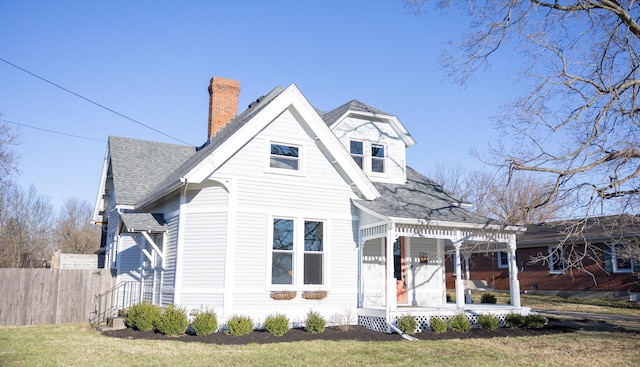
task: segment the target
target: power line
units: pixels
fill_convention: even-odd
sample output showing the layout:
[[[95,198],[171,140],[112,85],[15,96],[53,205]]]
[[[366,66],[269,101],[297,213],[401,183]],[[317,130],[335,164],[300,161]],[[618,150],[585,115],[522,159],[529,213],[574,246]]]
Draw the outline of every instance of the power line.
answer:
[[[81,95],[61,86],[38,75],[17,65],[10,62],[0,57],[0,60],[22,71],[43,81],[67,92],[75,96],[93,104],[108,111],[142,126],[175,140],[190,146],[191,144],[170,135],[143,123],[127,116],[112,109]]]
[[[29,128],[43,131],[56,134],[63,135],[71,137],[84,139],[88,140],[92,140],[96,141],[105,142],[105,140],[104,139],[100,139],[81,136],[62,132],[51,130],[33,126],[28,125],[0,118],[0,121],[3,122],[13,124],[20,126]]]

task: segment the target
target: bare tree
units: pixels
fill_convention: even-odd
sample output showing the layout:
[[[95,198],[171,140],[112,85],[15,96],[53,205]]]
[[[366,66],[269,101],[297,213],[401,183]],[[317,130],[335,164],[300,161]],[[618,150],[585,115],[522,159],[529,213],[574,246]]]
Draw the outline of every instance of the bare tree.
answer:
[[[638,210],[638,196],[640,192],[640,107],[637,97],[640,86],[640,56],[640,26],[636,21],[640,16],[640,5],[635,1],[556,0],[552,1],[532,0],[528,1],[506,0],[454,2],[445,0],[437,2],[436,6],[452,8],[461,3],[474,19],[469,31],[453,51],[444,55],[442,61],[452,77],[461,82],[467,82],[472,73],[486,65],[491,56],[504,47],[509,47],[522,53],[524,61],[522,77],[533,85],[523,96],[508,103],[496,120],[499,129],[507,134],[504,145],[493,150],[495,163],[506,166],[510,172],[523,171],[535,172],[554,182],[553,190],[537,206],[543,206],[559,196],[573,195],[588,215],[597,209],[606,211],[611,209]],[[424,10],[428,0],[407,0],[408,4],[419,10]]]
[[[0,124],[0,184],[8,184],[11,178],[17,171],[17,164],[18,158],[16,153],[12,148],[18,144],[18,138],[19,136],[17,131],[13,130],[5,124]]]
[[[466,83],[475,71],[488,65],[491,57],[501,52],[520,52],[522,61],[521,80],[531,86],[520,97],[508,102],[495,118],[498,129],[505,134],[503,141],[492,149],[488,161],[507,170],[512,178],[519,172],[532,172],[538,180],[552,182],[551,189],[533,207],[546,207],[559,198],[572,205],[575,213],[580,213],[584,223],[593,215],[635,213],[640,212],[640,107],[638,97],[640,86],[640,23],[640,3],[632,0],[500,0],[455,2],[448,0],[406,0],[407,4],[418,12],[424,11],[431,2],[436,8],[466,11],[473,18],[468,31],[454,48],[444,53],[441,60],[450,77],[461,83]],[[587,241],[585,245],[564,244],[565,267],[581,269],[583,260],[592,254],[602,255],[602,250]],[[578,234],[582,227],[579,222],[575,227]]]
[[[51,230],[50,225],[52,214],[52,206],[48,199],[38,195],[34,187],[30,187],[28,193],[14,185],[4,185],[0,191],[0,267],[31,267],[36,263],[40,264],[50,259],[52,252],[50,237]]]
[[[544,206],[536,205],[545,198],[553,186],[548,183],[541,182],[529,175],[518,175],[509,180],[508,176],[493,174],[483,171],[467,172],[459,166],[449,167],[438,164],[434,170],[427,175],[449,192],[472,204],[471,210],[475,213],[499,220],[505,223],[516,225],[524,225],[548,221],[556,218],[561,215],[562,206],[557,201]]]
[[[92,212],[91,206],[87,201],[83,201],[79,199],[73,198],[65,200],[56,220],[53,239],[56,248],[65,253],[84,254],[90,254],[95,252],[100,246],[100,228],[90,223]]]

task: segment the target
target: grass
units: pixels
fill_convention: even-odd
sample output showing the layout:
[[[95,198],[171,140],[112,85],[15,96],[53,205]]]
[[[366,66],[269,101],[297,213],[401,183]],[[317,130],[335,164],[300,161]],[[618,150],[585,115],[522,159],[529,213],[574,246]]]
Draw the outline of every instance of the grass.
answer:
[[[315,341],[261,345],[226,346],[172,341],[126,340],[106,337],[84,324],[0,327],[0,366],[188,366],[302,366],[308,365],[371,366],[410,366],[421,365],[440,366],[459,365],[492,366],[514,365],[525,366],[574,366],[591,365],[596,361],[599,366],[622,366],[635,365],[640,357],[638,349],[640,338],[639,334],[617,329],[599,329],[581,330],[573,333],[542,336],[493,339],[426,341],[411,342],[403,340],[395,342]],[[588,306],[591,313],[610,310],[632,312],[631,316],[638,316],[640,309],[624,307],[625,303],[617,304],[582,301],[561,302],[563,298],[523,295],[523,304],[534,308],[579,311]],[[497,294],[502,304],[509,297]]]

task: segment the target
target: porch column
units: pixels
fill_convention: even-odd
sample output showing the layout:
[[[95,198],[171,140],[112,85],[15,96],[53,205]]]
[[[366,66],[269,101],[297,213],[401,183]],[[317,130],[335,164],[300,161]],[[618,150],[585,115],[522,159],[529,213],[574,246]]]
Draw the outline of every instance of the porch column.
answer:
[[[516,258],[516,238],[515,234],[511,234],[508,241],[509,251],[509,268],[510,290],[510,294],[511,302],[512,306],[517,307],[521,307],[520,293],[520,289],[518,277],[518,270]]]
[[[464,287],[464,281],[462,278],[462,271],[461,260],[460,249],[462,242],[460,238],[459,238],[454,241],[455,252],[456,278],[455,282],[456,302],[456,307],[459,309],[463,309],[465,304]]]
[[[393,249],[396,238],[394,223],[389,223],[386,238],[386,256],[386,280],[385,284],[386,300],[386,319],[388,323],[391,323],[390,312],[397,307],[397,299],[396,284],[394,274],[394,256]]]

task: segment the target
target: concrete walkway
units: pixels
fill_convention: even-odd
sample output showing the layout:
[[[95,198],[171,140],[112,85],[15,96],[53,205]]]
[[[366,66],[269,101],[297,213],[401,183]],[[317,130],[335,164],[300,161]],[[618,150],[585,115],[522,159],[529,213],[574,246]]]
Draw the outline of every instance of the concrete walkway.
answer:
[[[599,321],[621,321],[636,322],[640,322],[640,317],[628,316],[605,314],[594,313],[572,312],[559,311],[547,310],[536,310],[534,311],[544,316],[551,317],[556,316],[573,318],[590,320]]]

